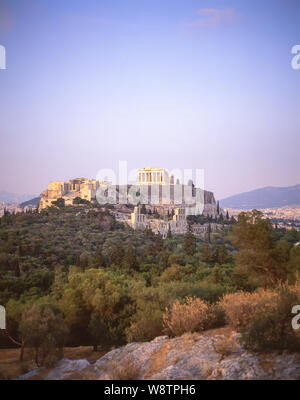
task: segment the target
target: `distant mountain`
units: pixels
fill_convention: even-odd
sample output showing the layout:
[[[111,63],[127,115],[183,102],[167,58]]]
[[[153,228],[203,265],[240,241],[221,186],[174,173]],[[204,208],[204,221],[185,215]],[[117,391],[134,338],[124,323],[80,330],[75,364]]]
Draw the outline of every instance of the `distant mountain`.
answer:
[[[21,203],[36,197],[36,195],[31,195],[10,193],[5,191],[0,191],[0,202],[4,202],[16,204],[14,203]]]
[[[36,197],[20,204],[20,206],[23,210],[26,206],[32,206],[37,208],[39,204],[40,200],[40,197]]]
[[[226,198],[220,201],[220,205],[222,208],[245,209],[281,207],[287,206],[300,205],[300,183],[299,185],[287,187],[267,187],[243,193]]]

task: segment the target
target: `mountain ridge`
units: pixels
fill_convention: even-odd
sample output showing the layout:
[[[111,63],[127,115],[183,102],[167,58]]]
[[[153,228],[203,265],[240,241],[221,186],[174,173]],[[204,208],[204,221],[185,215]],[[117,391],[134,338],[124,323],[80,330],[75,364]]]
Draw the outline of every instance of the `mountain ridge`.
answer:
[[[39,196],[32,194],[19,194],[8,192],[4,190],[0,190],[0,202],[4,202],[13,204],[17,204],[25,202]]]
[[[265,208],[274,208],[279,207],[300,205],[300,184],[284,187],[269,186],[234,195],[221,200],[220,201],[220,206],[223,208],[244,209]]]

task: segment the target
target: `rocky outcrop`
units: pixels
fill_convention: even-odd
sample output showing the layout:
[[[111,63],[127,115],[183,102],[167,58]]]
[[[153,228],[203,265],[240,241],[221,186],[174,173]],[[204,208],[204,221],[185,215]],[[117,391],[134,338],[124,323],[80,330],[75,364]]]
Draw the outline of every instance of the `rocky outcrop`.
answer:
[[[275,380],[300,379],[300,355],[296,353],[291,354],[275,352],[264,354],[255,354],[245,351],[239,343],[239,335],[227,328],[210,331],[201,334],[188,334],[172,339],[165,336],[159,337],[150,342],[142,343],[131,343],[125,346],[111,351],[92,364],[85,360],[72,361],[64,358],[50,371],[44,368],[36,369],[18,379],[94,379],[98,380],[113,379],[154,379],[173,380],[177,379],[206,380]]]

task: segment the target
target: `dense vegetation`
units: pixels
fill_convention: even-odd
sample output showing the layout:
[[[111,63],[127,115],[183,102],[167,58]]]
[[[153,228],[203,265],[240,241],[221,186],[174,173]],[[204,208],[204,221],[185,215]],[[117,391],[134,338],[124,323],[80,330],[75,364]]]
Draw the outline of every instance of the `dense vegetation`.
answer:
[[[27,346],[36,349],[36,362],[40,365],[53,356],[53,342],[59,350],[64,344],[101,346],[105,349],[131,341],[149,340],[165,332],[169,314],[175,305],[179,310],[183,304],[194,306],[192,299],[197,299],[206,306],[198,307],[198,315],[204,307],[210,317],[208,327],[223,325],[226,316],[219,306],[226,296],[241,291],[253,292],[260,288],[274,288],[284,282],[295,283],[300,267],[300,246],[293,245],[300,240],[299,232],[273,229],[269,221],[256,211],[240,214],[238,223],[203,238],[195,237],[190,228],[185,236],[169,234],[166,240],[148,230],[142,232],[134,231],[125,224],[118,223],[108,209],[96,209],[92,204],[79,202],[73,207],[58,204],[40,213],[35,212],[12,215],[5,214],[0,220],[0,301],[7,309],[7,334],[0,337],[1,345],[17,344],[23,349]],[[251,342],[245,332],[245,338]],[[256,325],[250,328],[255,331]]]

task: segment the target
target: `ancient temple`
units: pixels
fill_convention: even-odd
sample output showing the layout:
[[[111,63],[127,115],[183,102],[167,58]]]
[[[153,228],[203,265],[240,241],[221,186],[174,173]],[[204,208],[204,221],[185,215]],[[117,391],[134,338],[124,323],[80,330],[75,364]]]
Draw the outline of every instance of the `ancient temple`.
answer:
[[[162,168],[146,167],[147,168],[139,169],[138,172],[138,180],[137,184],[142,185],[170,185],[174,184],[174,178],[173,176],[168,174],[166,170]]]

